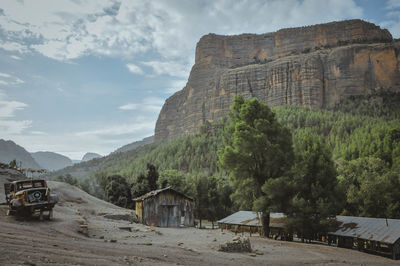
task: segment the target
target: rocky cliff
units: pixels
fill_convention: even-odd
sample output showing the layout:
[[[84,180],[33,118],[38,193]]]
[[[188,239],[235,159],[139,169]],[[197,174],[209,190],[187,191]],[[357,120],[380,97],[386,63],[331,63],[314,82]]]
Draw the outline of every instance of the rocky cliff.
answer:
[[[391,34],[375,25],[361,20],[350,20],[297,28],[283,29],[276,32],[259,35],[245,34],[234,36],[223,36],[211,34],[202,37],[196,47],[196,59],[185,87],[166,100],[158,118],[155,131],[155,141],[161,141],[182,135],[196,132],[202,123],[219,119],[227,114],[235,94],[242,94],[246,97],[256,97],[272,106],[290,104],[321,108],[333,104],[345,96],[367,94],[373,90],[384,88],[396,91],[400,91],[400,42],[393,41]]]

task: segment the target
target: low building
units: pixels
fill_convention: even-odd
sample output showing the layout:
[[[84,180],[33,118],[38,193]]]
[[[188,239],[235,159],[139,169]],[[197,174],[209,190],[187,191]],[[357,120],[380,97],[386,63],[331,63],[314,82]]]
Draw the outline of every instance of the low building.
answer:
[[[396,219],[374,218],[361,217],[343,216],[337,216],[336,219],[338,222],[338,229],[334,232],[328,233],[328,241],[336,243],[338,247],[351,248],[355,248],[361,251],[387,256],[396,259],[400,259],[400,220]]]
[[[136,215],[141,223],[152,226],[167,227],[194,226],[194,203],[193,199],[169,187],[166,188],[152,191],[142,196],[135,199],[136,205]]]
[[[244,211],[239,211],[225,218],[218,221],[219,227],[223,230],[225,229],[235,231],[233,232],[240,233],[249,232],[250,234],[255,233],[263,234],[262,212]],[[282,213],[270,213],[270,236],[276,239],[280,238],[284,240],[291,240],[292,236],[286,230],[286,216]]]

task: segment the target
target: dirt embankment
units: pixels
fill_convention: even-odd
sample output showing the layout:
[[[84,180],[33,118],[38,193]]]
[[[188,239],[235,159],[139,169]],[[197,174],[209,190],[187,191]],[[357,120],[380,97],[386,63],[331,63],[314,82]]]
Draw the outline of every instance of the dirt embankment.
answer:
[[[252,248],[257,253],[228,253],[218,251],[219,245],[232,240],[235,236],[231,232],[216,230],[201,230],[193,228],[154,228],[131,222],[132,210],[123,209],[93,197],[79,189],[64,183],[56,182],[49,182],[49,186],[59,195],[60,201],[54,211],[54,220],[41,222],[36,218],[20,220],[5,215],[6,206],[0,207],[0,265],[291,265],[295,264],[332,265],[352,264],[357,265],[385,265],[398,263],[389,259],[350,250],[326,246],[277,241],[254,236],[250,238]]]

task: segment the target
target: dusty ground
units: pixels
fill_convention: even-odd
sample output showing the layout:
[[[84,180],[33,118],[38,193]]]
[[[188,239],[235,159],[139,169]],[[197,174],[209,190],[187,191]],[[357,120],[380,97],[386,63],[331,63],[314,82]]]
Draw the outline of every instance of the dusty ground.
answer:
[[[348,264],[359,265],[385,265],[399,263],[386,258],[367,254],[356,251],[314,244],[306,244],[291,242],[276,241],[255,236],[251,237],[252,248],[264,254],[258,255],[247,253],[225,253],[217,251],[219,245],[235,237],[233,233],[216,230],[185,228],[176,229],[170,228],[153,228],[123,220],[115,220],[115,218],[126,218],[132,212],[97,199],[76,188],[63,183],[51,182],[50,185],[60,197],[60,203],[56,206],[53,221],[45,221],[41,222],[35,217],[28,220],[19,220],[5,215],[6,206],[0,206],[0,265],[290,265],[297,264],[330,265]],[[114,216],[109,219],[107,215],[121,215]]]

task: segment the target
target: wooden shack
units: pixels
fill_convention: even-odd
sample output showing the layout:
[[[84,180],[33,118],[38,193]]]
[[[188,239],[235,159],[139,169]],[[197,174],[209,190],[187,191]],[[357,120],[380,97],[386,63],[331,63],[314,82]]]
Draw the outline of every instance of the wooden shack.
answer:
[[[343,216],[337,216],[336,219],[339,225],[338,229],[334,232],[328,233],[328,241],[330,242],[336,243],[338,247],[359,249],[358,250],[370,253],[378,254],[396,259],[400,259],[400,220],[396,219],[374,218],[361,217]]]
[[[142,196],[135,199],[136,205],[136,214],[141,223],[152,226],[167,227],[176,227],[185,226],[189,227],[194,226],[194,203],[193,199],[169,187],[152,191]]]

